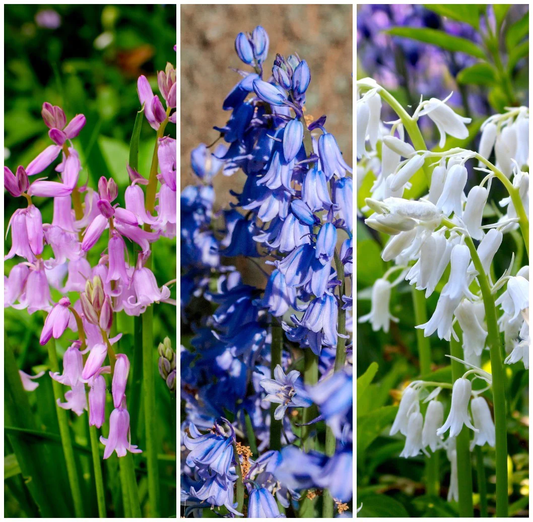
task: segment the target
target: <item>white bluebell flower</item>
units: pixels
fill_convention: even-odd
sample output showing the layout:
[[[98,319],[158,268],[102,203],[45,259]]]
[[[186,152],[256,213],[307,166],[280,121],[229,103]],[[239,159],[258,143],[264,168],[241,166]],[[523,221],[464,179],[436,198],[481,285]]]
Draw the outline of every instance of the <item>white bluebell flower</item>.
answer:
[[[488,404],[482,396],[472,399],[471,406],[473,422],[478,431],[474,433],[474,437],[470,444],[470,450],[471,452],[475,445],[482,446],[487,442],[491,447],[495,447],[495,427]]]
[[[454,383],[452,391],[452,401],[450,411],[446,421],[442,427],[437,430],[437,435],[443,435],[446,431],[450,430],[450,437],[456,437],[461,431],[464,424],[475,432],[479,431],[472,424],[468,410],[472,390],[471,383],[468,379],[462,378],[458,378]]]

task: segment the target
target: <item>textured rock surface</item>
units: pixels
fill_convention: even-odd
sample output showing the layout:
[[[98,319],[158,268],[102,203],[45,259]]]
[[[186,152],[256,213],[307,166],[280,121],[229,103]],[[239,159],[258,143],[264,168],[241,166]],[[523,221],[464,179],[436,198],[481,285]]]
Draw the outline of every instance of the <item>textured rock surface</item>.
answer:
[[[327,114],[327,131],[334,133],[348,163],[352,163],[352,7],[347,5],[183,5],[181,11],[181,187],[191,183],[192,177],[189,160],[190,151],[201,142],[209,144],[218,136],[212,125],[223,126],[230,114],[220,109],[223,99],[240,77],[228,67],[247,67],[237,59],[234,49],[234,37],[241,31],[252,31],[258,24],[266,28],[270,38],[270,48],[266,66],[269,72],[276,53],[287,55],[296,52],[309,63],[312,75],[307,102],[307,112],[315,117]],[[245,174],[239,173],[230,178],[220,176],[216,177],[217,208],[228,203],[232,199],[228,192],[229,188],[241,189]]]

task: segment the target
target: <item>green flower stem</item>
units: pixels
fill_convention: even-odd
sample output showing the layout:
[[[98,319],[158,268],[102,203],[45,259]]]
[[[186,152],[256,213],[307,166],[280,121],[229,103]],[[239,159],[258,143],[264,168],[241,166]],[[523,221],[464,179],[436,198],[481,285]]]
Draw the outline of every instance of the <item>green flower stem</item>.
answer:
[[[102,473],[101,462],[98,439],[97,428],[94,426],[89,426],[90,438],[94,472],[96,487],[98,510],[99,518],[106,518],[105,494]]]
[[[128,480],[126,472],[126,468],[120,464],[119,466],[119,470],[121,485],[123,504],[124,514],[124,518],[132,518],[131,511],[131,504],[130,491],[128,485]],[[117,457],[117,458],[120,463],[120,458]]]
[[[473,497],[471,454],[469,449],[470,439],[469,429],[464,425],[456,440],[457,470],[458,480],[459,502],[459,517],[473,517]],[[450,344],[451,351],[451,355],[460,359],[464,357],[462,346],[462,333],[456,324],[455,330],[460,340],[456,341],[452,336]],[[453,358],[451,362],[452,370],[452,378],[454,382],[463,376],[466,370],[462,364]]]
[[[239,513],[243,513],[244,501],[244,487],[242,469],[240,463],[240,458],[237,449],[236,442],[233,443],[234,457],[238,477],[236,483],[236,497],[237,505],[236,509]]]
[[[80,485],[72,443],[67,411],[57,405],[56,408],[62,445],[66,463],[68,476],[74,505],[74,509],[76,518],[84,518],[83,504]],[[59,372],[59,364],[56,349],[55,341],[53,338],[47,343],[51,369],[54,372]],[[56,380],[52,380],[55,401],[61,398],[62,392],[61,385]]]
[[[488,517],[487,486],[486,481],[486,475],[483,460],[483,455],[482,448],[476,445],[475,448],[476,465],[477,475],[478,489],[478,493],[480,497],[480,516],[484,518]]]
[[[314,354],[310,348],[304,348],[304,382],[308,385],[314,385],[318,380],[318,356]],[[309,451],[315,449],[315,439],[309,436],[314,426],[303,426],[302,434],[304,451],[308,452]],[[313,405],[303,409],[303,423],[305,424],[317,417],[317,410],[315,405]]]
[[[137,482],[132,454],[128,452],[125,456],[119,458],[120,471],[126,485],[127,495],[129,503],[129,507],[132,518],[142,518],[142,513],[140,505]]]
[[[440,489],[439,470],[439,455],[437,450],[430,457],[426,457],[425,472],[426,470],[426,494],[435,496],[439,496]],[[429,375],[431,372],[431,349],[429,337],[425,337],[423,330],[417,328],[416,333],[421,375]],[[427,323],[427,313],[425,296],[423,292],[412,287],[412,291],[416,325]],[[428,405],[423,405],[424,415]]]
[[[275,380],[274,371],[277,365],[281,365],[282,360],[283,338],[283,331],[280,325],[274,324],[271,327],[272,342],[271,343],[271,378]],[[273,403],[270,408],[271,419],[270,422],[270,449],[279,451],[281,448],[281,439],[282,421],[278,421],[274,419],[274,413],[278,405]]]

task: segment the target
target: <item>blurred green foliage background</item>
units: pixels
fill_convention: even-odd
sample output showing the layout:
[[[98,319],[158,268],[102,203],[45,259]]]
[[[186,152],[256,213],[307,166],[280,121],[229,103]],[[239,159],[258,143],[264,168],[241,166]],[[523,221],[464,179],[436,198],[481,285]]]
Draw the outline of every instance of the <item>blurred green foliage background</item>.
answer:
[[[83,165],[79,183],[96,189],[99,176],[113,177],[119,186],[119,200],[123,205],[123,193],[129,182],[127,170],[129,143],[136,115],[140,108],[136,88],[137,76],[144,74],[157,92],[156,71],[164,69],[167,61],[175,65],[176,9],[174,5],[5,5],[4,164],[14,172],[19,164],[26,167],[33,158],[51,143],[41,116],[42,103],[46,101],[64,108],[68,121],[77,113],[86,114],[87,124],[74,144]],[[161,493],[161,513],[165,516],[175,516],[176,471],[175,456],[176,446],[175,403],[164,383],[156,374]],[[38,312],[32,315],[9,308],[4,313],[4,340],[14,352],[20,369],[32,374],[49,367],[46,347],[41,347],[38,342],[45,315]],[[27,394],[39,430],[53,438],[32,438],[32,444],[45,444],[50,481],[56,484],[57,491],[68,491],[66,471],[60,444],[51,440],[59,433],[51,382],[47,372],[39,381],[39,389]],[[94,486],[86,414],[81,417],[69,413],[75,437],[78,471],[83,475],[82,484],[86,516],[97,516]],[[5,468],[5,513],[7,517],[36,516],[36,507],[24,488],[17,465]],[[153,247],[153,269],[160,285],[176,278],[176,241],[162,237]],[[176,312],[175,306],[160,304],[154,312],[154,372],[157,364],[157,345],[168,335],[175,348]],[[117,476],[117,460],[114,455],[104,465],[104,482],[110,486],[107,492],[108,516],[124,516]],[[133,443],[144,447],[144,427],[140,386],[130,385],[129,405]],[[141,136],[139,170],[147,178],[155,141],[155,133],[144,120]],[[135,365],[133,319],[121,313],[118,318],[118,332],[123,333],[119,348]],[[141,503],[147,498],[145,455],[135,455]],[[13,211],[26,204],[25,200],[12,198],[5,193],[4,233]],[[56,516],[72,516],[71,498],[67,493],[57,498]],[[43,223],[51,223],[53,199],[33,198],[43,215]],[[88,258],[94,266],[106,245],[102,239]],[[56,343],[60,358],[70,343],[66,334]],[[58,178],[52,166],[41,175],[53,181]],[[7,435],[14,433],[5,430],[5,455],[13,453]],[[5,274],[22,259],[14,259],[4,263]],[[168,125],[167,133],[175,137],[174,125]],[[51,252],[45,246],[44,259],[50,258]],[[9,250],[12,241],[8,238],[3,251]]]

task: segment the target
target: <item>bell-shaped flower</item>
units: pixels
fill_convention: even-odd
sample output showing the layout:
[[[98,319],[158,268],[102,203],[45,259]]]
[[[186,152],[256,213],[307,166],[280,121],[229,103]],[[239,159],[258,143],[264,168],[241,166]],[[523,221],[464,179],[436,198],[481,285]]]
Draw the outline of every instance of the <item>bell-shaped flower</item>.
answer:
[[[334,136],[329,133],[325,133],[320,136],[318,143],[318,152],[322,168],[328,182],[335,175],[339,178],[345,177],[347,172],[352,173],[352,168],[348,166],[343,157]]]
[[[317,238],[315,252],[315,257],[323,264],[330,263],[333,258],[337,240],[337,231],[335,226],[331,223],[325,223],[320,229]]]
[[[264,400],[272,403],[279,404],[274,413],[274,419],[279,420],[283,418],[288,407],[309,407],[312,403],[302,383],[298,380],[300,376],[300,372],[293,370],[286,375],[279,364],[274,370],[274,379],[262,379],[260,382],[261,387],[268,393]]]
[[[461,431],[464,425],[476,432],[479,430],[472,425],[468,410],[468,406],[470,401],[472,388],[471,383],[468,379],[460,378],[454,382],[452,393],[451,409],[447,419],[443,426],[437,430],[437,435],[442,436],[449,428],[450,432],[450,437],[456,437]]]
[[[9,253],[5,256],[5,260],[18,256],[22,257],[29,261],[35,260],[35,256],[30,243],[28,229],[28,211],[25,209],[17,209],[11,218],[8,226],[11,230],[12,245]]]
[[[401,157],[407,158],[408,159],[415,155],[415,150],[412,145],[400,139],[393,136],[385,136],[383,139],[383,143],[386,147],[394,152]]]
[[[106,383],[105,378],[99,374],[92,379],[89,394],[89,425],[99,428],[104,424],[105,420],[106,387]]]
[[[389,330],[391,321],[398,322],[399,319],[393,316],[390,312],[391,283],[385,279],[380,278],[376,280],[372,288],[371,309],[370,313],[362,316],[359,318],[358,322],[371,322],[373,332],[381,329],[387,334]]]
[[[482,446],[487,442],[491,447],[495,447],[495,427],[488,404],[484,398],[480,396],[471,400],[471,407],[474,427],[479,431],[474,433],[474,437],[470,444],[470,451],[472,451],[476,445]]]
[[[529,334],[526,339],[515,341],[511,352],[505,359],[505,364],[514,364],[518,362],[522,361],[525,369],[529,369],[529,351],[530,349]]]
[[[74,222],[74,214],[72,210],[72,199],[70,195],[63,197],[54,197],[54,209],[52,225],[59,227],[65,231],[70,232],[75,232],[76,230]]]
[[[32,376],[20,370],[19,372],[24,390],[27,391],[34,391],[39,385],[39,383],[33,381],[39,378],[44,375],[45,371],[42,371],[37,374]]]
[[[128,451],[131,453],[143,453],[137,446],[131,444],[130,423],[130,417],[124,403],[121,408],[114,409],[109,418],[109,436],[107,439],[101,436],[99,441],[106,446],[103,458],[107,460],[115,451],[118,457],[125,457]]]
[[[12,268],[9,274],[9,277],[4,277],[4,307],[12,306],[20,297],[23,291],[30,272],[29,268],[24,263],[20,263]]]
[[[478,255],[485,273],[490,273],[490,266],[496,253],[499,249],[503,240],[503,233],[495,228],[491,228],[483,238],[477,248]],[[469,272],[475,270],[473,263],[469,266]]]
[[[129,277],[126,269],[125,254],[125,244],[120,234],[114,232],[108,244],[109,268],[107,275],[106,282],[115,281],[121,281],[124,285],[129,285]]]
[[[516,129],[512,126],[507,125],[497,136],[495,146],[496,166],[509,178],[513,172],[514,158],[516,154],[517,146],[517,140]]]
[[[25,170],[28,176],[30,176],[41,173],[43,171],[58,157],[61,151],[61,146],[55,145],[50,145],[33,160],[28,166]]]
[[[130,365],[128,357],[124,354],[116,354],[116,360],[112,382],[112,389],[113,401],[115,408],[119,408],[125,396],[125,392],[127,383]]]
[[[427,199],[434,204],[436,204],[441,196],[445,185],[447,174],[447,168],[443,165],[438,165],[433,171],[431,178],[431,182],[429,191]]]
[[[357,104],[357,119],[356,117],[357,125],[357,158],[360,159],[366,155],[366,149],[365,145],[369,120],[370,116],[370,110],[368,104],[365,100],[360,100]]]
[[[488,191],[485,187],[475,186],[470,191],[468,195],[464,214],[462,219],[470,235],[473,239],[480,240],[483,238],[484,234],[481,228],[483,213],[488,197]]]
[[[451,337],[454,313],[461,299],[461,296],[455,299],[451,299],[448,295],[441,293],[434,313],[427,323],[415,326],[418,329],[423,329],[425,338],[436,332],[439,338],[449,341]]]
[[[137,85],[137,89],[139,98],[141,104],[144,108],[144,113],[150,125],[154,130],[158,130],[160,124],[157,120],[156,116],[153,111],[153,101],[154,95],[151,87],[148,81],[144,75],[141,75],[138,79]]]
[[[419,395],[417,390],[413,387],[407,387],[403,392],[399,407],[394,421],[389,434],[392,436],[399,432],[406,436],[407,434],[410,414],[415,411],[419,411]]]
[[[400,454],[400,456],[406,458],[418,456],[423,447],[422,439],[423,423],[423,416],[419,411],[415,411],[409,415],[406,438],[406,442],[403,450]]]
[[[460,217],[462,216],[462,199],[464,194],[463,192],[467,181],[468,173],[466,169],[463,165],[455,164],[448,171],[442,193],[437,202],[437,207],[448,217],[452,212],[456,215]]]
[[[125,203],[126,209],[134,214],[137,220],[140,225],[147,223],[151,225],[155,224],[157,220],[148,213],[145,207],[145,202],[144,193],[140,186],[136,185],[132,185],[126,188],[125,195]]]
[[[282,518],[275,498],[266,488],[257,488],[253,487],[249,495],[248,512],[248,518]]]
[[[143,267],[135,270],[133,277],[133,283],[137,299],[136,305],[148,306],[155,302],[159,302],[167,300],[170,296],[170,291],[167,286],[164,286],[159,289],[156,279],[152,271],[149,268]]]
[[[50,304],[51,300],[50,290],[43,263],[39,261],[30,268],[30,273],[27,278],[23,293],[19,296],[19,304],[13,304],[12,307],[16,309],[27,309],[30,315],[39,310],[44,310],[48,311],[52,308]]]
[[[484,315],[484,306],[482,302],[473,303],[464,299],[454,312],[463,333],[463,347],[465,354],[465,358],[469,354],[475,353],[478,357],[481,354],[485,346],[486,337],[488,333],[482,326]]]
[[[455,113],[445,102],[435,98],[431,98],[429,102],[425,102],[425,107],[418,115],[426,115],[437,125],[440,135],[439,147],[444,148],[446,140],[446,134],[459,139],[466,139],[469,134],[465,123],[471,123],[471,118],[462,117]]]
[[[253,50],[252,45],[248,37],[245,33],[242,32],[237,35],[235,42],[235,50],[240,60],[249,65],[253,62],[254,58]]]
[[[158,152],[158,157],[161,174],[166,184],[176,193],[176,161],[177,155],[176,140],[167,136],[159,139]],[[211,163],[213,168],[218,165],[217,172],[220,167],[220,162],[213,155],[209,154],[212,159]],[[211,175],[208,179],[212,177]]]
[[[103,214],[99,214],[90,224],[85,231],[83,240],[81,246],[82,250],[86,252],[90,250],[96,243],[108,225],[108,220]]]
[[[193,423],[189,424],[188,428],[189,434],[185,433],[183,439],[184,446],[191,451],[186,458],[186,465],[209,469],[220,476],[234,478],[235,474],[233,470],[233,444],[235,440],[234,430],[230,423],[222,418],[222,422],[229,428],[229,433],[226,433],[221,422],[217,421],[211,430],[207,433],[202,435]]]
[[[450,264],[451,266],[449,279],[442,292],[441,296],[447,296],[453,301],[460,299],[464,295],[471,299],[475,297],[469,290],[468,269],[471,259],[470,252],[467,246],[462,244],[454,245],[451,255]]]
[[[81,163],[77,151],[71,147],[68,154],[63,163],[62,180],[65,186],[74,189],[77,185],[79,174],[81,170]]]
[[[304,244],[298,247],[281,261],[277,262],[278,269],[284,274],[287,285],[295,287],[303,286],[305,284],[310,280],[312,275],[309,268],[314,257],[314,249],[312,245]]]
[[[150,244],[157,240],[160,236],[160,234],[146,231],[141,228],[134,226],[119,221],[115,221],[115,226],[118,232],[122,235],[133,241],[139,245],[144,253],[148,252],[150,249]]]
[[[335,347],[337,339],[337,330],[338,308],[337,300],[335,296],[327,293],[323,297],[315,299],[310,303],[300,321],[295,315],[291,316],[294,323],[299,326],[303,326],[314,332],[323,332],[324,336],[324,344]]]
[[[333,198],[335,203],[339,209],[339,215],[344,220],[346,227],[349,232],[352,232],[353,228],[353,180],[349,177],[345,177],[335,181],[333,188]],[[322,208],[326,209],[329,207],[325,206]]]
[[[289,163],[296,157],[302,146],[303,142],[304,128],[302,122],[297,119],[292,119],[287,124],[283,133],[283,154],[285,162]]]
[[[220,251],[221,254],[228,257],[233,257],[242,255],[249,257],[258,257],[257,244],[254,240],[255,225],[253,220],[248,220],[242,217],[236,221],[236,223],[231,234],[231,240],[228,247]]]
[[[485,158],[485,159],[489,159],[496,140],[497,132],[497,125],[493,122],[488,121],[482,125],[481,129],[482,131],[478,150],[479,154]],[[482,165],[481,161],[479,165]]]
[[[287,96],[284,92],[274,85],[273,85],[258,78],[253,81],[253,89],[258,97],[263,101],[271,105],[278,106],[284,105],[287,101]]]
[[[40,339],[40,344],[44,345],[53,337],[56,339],[60,338],[61,336],[67,328],[72,316],[72,314],[69,308],[71,303],[68,298],[64,297],[63,296],[53,308],[46,318]]]
[[[436,434],[437,430],[442,426],[444,418],[444,409],[442,403],[436,400],[431,400],[428,405],[422,433],[422,447],[426,448],[428,445],[433,453],[441,446],[442,442],[441,437]]]
[[[267,308],[269,313],[276,317],[282,316],[288,311],[291,306],[294,307],[296,302],[296,293],[294,288],[287,286],[284,275],[280,270],[275,269],[270,276],[266,286],[263,298],[256,302],[257,306]]]
[[[510,316],[511,320],[515,319],[519,316],[520,312],[529,308],[529,280],[519,274],[508,279],[506,291],[496,300],[496,304],[501,306],[504,312]]]
[[[92,347],[89,354],[82,371],[81,376],[84,381],[88,381],[92,377],[100,370],[104,362],[107,355],[107,347],[104,343],[99,343]]]
[[[190,488],[190,494],[193,499],[197,499],[201,501],[202,505],[219,506],[225,506],[229,512],[236,516],[244,516],[235,509],[237,504],[234,500],[234,481],[233,479],[215,474],[206,479],[200,487],[196,485]]]
[[[68,264],[68,277],[63,291],[72,292],[81,292],[85,287],[86,281],[92,276],[92,270],[89,262],[84,258],[80,257],[80,258],[71,260]]]
[[[371,149],[376,151],[376,147],[380,134],[380,130],[382,126],[381,117],[381,112],[382,104],[381,97],[376,93],[366,98],[369,109],[369,119],[367,129],[367,133]]]
[[[223,110],[228,110],[237,109],[245,100],[249,93],[254,91],[253,82],[259,78],[258,74],[252,73],[246,76],[238,83],[237,83],[226,97],[222,105]]]
[[[391,237],[381,254],[382,259],[386,262],[393,260],[399,256],[412,245],[414,241],[417,236],[417,229],[412,229],[414,230],[407,231]],[[411,281],[411,278],[407,279]]]
[[[78,343],[73,343],[66,351],[63,357],[63,374],[49,372],[51,377],[62,384],[73,387],[77,385],[81,378],[83,367],[83,357],[78,347]]]
[[[87,399],[86,394],[85,387],[84,383],[80,381],[76,385],[72,386],[70,390],[65,393],[66,402],[62,403],[58,397],[57,402],[58,406],[62,408],[67,410],[71,410],[79,416],[81,416],[87,409]]]
[[[158,194],[158,201],[157,210],[158,214],[157,227],[160,229],[164,229],[176,224],[177,216],[177,206],[176,192],[171,189],[167,184],[162,184]]]

